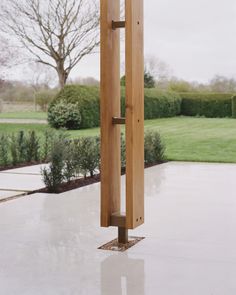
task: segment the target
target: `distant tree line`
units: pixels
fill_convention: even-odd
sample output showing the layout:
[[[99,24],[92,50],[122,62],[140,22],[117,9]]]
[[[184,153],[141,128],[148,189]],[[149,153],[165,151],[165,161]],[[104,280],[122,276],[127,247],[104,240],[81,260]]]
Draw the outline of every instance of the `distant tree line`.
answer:
[[[155,78],[150,72],[144,72],[144,88],[157,88],[164,91],[170,91],[183,93],[188,92],[200,92],[223,93],[236,93],[236,79],[232,78],[228,78],[224,76],[220,75],[216,75],[207,83],[190,82],[185,80],[174,77],[167,78],[159,80],[155,79]],[[125,86],[125,76],[121,76],[121,86]]]
[[[176,78],[172,78],[169,80],[165,81],[165,83],[157,81],[156,82],[156,87],[169,90],[171,91],[180,92],[202,92],[223,93],[236,93],[236,79],[232,78],[229,78],[222,75],[216,75],[207,83],[191,82]]]

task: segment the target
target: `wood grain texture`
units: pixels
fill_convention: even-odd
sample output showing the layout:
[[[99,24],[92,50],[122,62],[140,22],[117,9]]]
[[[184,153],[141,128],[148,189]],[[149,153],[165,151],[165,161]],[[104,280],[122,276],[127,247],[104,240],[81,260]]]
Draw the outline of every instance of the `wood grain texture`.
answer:
[[[112,124],[112,117],[120,117],[120,34],[119,30],[112,30],[112,20],[119,20],[120,16],[120,0],[101,0],[101,102],[100,106],[101,124],[101,226],[106,227],[110,226],[111,222],[110,218],[113,213],[120,211],[120,174],[121,170],[120,151],[120,126]]]
[[[126,18],[126,228],[133,229],[144,223],[144,84],[143,39],[143,0],[126,0],[125,10]]]

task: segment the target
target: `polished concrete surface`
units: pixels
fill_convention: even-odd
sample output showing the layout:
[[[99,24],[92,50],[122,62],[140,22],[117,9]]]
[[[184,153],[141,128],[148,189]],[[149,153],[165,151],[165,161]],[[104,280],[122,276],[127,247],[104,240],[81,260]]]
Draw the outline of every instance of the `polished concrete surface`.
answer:
[[[6,170],[0,172],[0,177],[1,175],[1,173],[6,174],[23,174],[28,175],[26,174],[33,175],[41,175],[41,169],[45,168],[43,167],[48,167],[48,164],[41,164],[37,165],[27,166],[25,167],[12,169]]]
[[[76,295],[121,295],[236,295],[236,196],[235,191],[236,165],[222,164],[176,163],[172,162],[145,170],[146,219],[144,225],[130,234],[143,236],[147,238],[124,253],[102,251],[96,248],[116,237],[116,229],[103,229],[99,227],[99,193],[100,185],[96,184],[56,196],[39,194],[25,197],[0,204],[0,294],[9,295],[57,295],[61,294]]]
[[[8,191],[8,190],[25,191],[32,191],[40,189],[44,187],[46,187],[45,186],[40,175],[17,174],[1,173],[0,176],[0,189]]]
[[[43,167],[47,167],[47,164],[42,164],[38,165],[35,165],[26,167],[0,171],[0,199],[4,199],[11,196],[15,196],[17,194],[13,191],[15,190],[19,195],[23,192],[29,192],[37,190],[45,187],[44,183],[43,182],[41,174],[41,170]],[[6,191],[4,192],[1,195],[1,191]]]
[[[10,191],[0,190],[0,201],[10,198],[20,196],[24,194],[26,194],[26,192],[22,192],[21,190],[21,192],[17,191]]]

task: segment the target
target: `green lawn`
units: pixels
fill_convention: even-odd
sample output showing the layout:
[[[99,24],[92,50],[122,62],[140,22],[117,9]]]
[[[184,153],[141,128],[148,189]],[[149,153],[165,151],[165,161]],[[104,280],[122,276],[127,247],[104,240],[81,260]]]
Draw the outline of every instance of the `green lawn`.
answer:
[[[184,117],[177,117],[175,118],[148,120],[145,123],[145,128],[146,130],[150,129],[159,131],[166,146],[166,155],[168,160],[219,162],[229,162],[236,163],[236,120],[232,119],[213,119]],[[0,133],[5,132],[13,132],[17,130],[27,130],[34,129],[41,133],[48,126],[33,124],[34,125],[17,124],[0,124]],[[74,131],[66,131],[74,138],[81,136],[99,135],[99,128]]]
[[[0,113],[0,119],[32,119],[43,120],[47,119],[47,113],[45,112],[12,112],[8,113]]]

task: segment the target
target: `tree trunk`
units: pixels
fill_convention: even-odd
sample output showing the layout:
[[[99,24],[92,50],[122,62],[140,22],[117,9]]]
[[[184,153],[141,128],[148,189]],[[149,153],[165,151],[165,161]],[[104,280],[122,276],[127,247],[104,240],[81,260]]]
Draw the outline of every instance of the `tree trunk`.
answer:
[[[67,79],[68,76],[66,72],[62,71],[64,72],[58,72],[59,83],[60,89],[63,89],[66,83]]]
[[[60,89],[63,89],[64,88],[67,81],[68,75],[69,74],[64,68],[64,64],[60,63],[58,63],[57,68],[57,70],[59,82]]]

